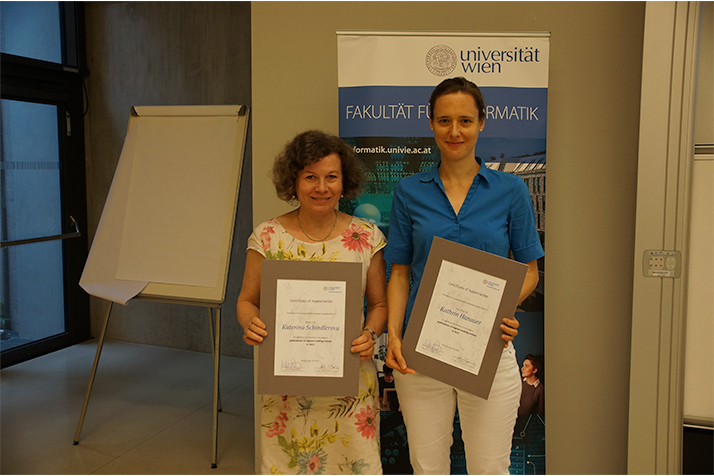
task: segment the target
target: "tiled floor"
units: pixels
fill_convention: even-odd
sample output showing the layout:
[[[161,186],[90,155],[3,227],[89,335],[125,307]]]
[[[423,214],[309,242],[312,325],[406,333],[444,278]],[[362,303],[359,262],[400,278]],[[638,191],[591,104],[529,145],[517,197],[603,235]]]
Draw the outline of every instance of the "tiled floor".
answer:
[[[78,445],[73,443],[97,344],[94,340],[3,369],[0,374],[0,474],[254,474],[253,361],[225,356],[221,357],[221,381],[222,411],[219,415],[218,468],[211,469],[213,380],[212,357],[208,354],[113,341],[105,343]]]

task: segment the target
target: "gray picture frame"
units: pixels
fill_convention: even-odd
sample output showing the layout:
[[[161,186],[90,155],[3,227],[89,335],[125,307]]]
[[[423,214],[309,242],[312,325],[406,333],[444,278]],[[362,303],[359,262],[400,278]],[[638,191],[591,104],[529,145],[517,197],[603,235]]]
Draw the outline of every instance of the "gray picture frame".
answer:
[[[362,324],[363,297],[362,292],[362,263],[273,260],[266,260],[261,263],[261,283],[260,318],[265,323],[268,335],[258,347],[256,355],[257,363],[257,394],[321,396],[359,396],[359,354],[354,354],[350,351],[352,341],[359,336]],[[276,338],[274,338],[276,330],[277,282],[281,279],[331,281],[346,281],[344,362],[343,377],[285,376],[275,375],[274,371]]]
[[[501,338],[502,333],[500,326],[504,317],[513,318],[528,267],[528,265],[434,236],[403,342],[402,352],[408,366],[418,372],[487,400],[498,367],[505,343]],[[448,261],[505,280],[506,284],[487,344],[486,350],[477,375],[438,360],[417,351],[417,345],[437,280],[442,261]]]

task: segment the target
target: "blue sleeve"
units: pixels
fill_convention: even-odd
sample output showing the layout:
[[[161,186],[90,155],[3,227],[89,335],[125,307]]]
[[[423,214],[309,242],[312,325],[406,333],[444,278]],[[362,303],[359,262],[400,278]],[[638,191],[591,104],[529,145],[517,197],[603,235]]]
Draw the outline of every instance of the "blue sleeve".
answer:
[[[411,220],[404,196],[403,187],[403,183],[399,182],[395,188],[393,196],[389,222],[388,242],[385,252],[384,259],[389,262],[406,265],[412,263],[413,255],[412,232],[412,225]]]
[[[535,220],[535,215],[529,192],[527,186],[522,180],[518,180],[516,188],[514,191],[511,206],[509,212],[509,235],[510,247],[514,257],[518,262],[527,263],[544,256],[544,251],[540,242]]]

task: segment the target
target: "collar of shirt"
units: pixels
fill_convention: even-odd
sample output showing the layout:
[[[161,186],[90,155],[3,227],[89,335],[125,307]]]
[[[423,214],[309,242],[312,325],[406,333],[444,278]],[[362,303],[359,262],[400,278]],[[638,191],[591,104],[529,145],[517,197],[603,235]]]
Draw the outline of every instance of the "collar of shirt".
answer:
[[[540,380],[538,379],[532,384],[528,384],[534,387],[538,387],[540,383]],[[523,378],[523,381],[527,383],[527,378]]]
[[[429,182],[434,181],[443,186],[441,179],[438,172],[441,161],[439,161],[435,166],[428,170],[426,174],[420,180],[425,183]],[[491,175],[493,172],[488,167],[483,165],[483,160],[479,157],[475,157],[475,159],[479,165],[479,171],[477,175],[481,177],[488,182],[492,181],[491,180]]]

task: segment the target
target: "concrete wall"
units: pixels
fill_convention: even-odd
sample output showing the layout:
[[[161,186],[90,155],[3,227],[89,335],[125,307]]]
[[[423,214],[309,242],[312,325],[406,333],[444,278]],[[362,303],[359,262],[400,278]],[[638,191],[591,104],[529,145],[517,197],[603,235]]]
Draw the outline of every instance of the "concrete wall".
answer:
[[[255,2],[252,7],[252,39],[254,224],[290,208],[277,199],[265,176],[277,151],[296,133],[312,127],[337,132],[338,118],[336,30],[550,31],[551,41],[548,129],[548,209],[546,266],[548,270],[545,324],[546,352],[548,363],[547,436],[547,472],[555,474],[624,474],[627,470],[627,439],[632,285],[642,51],[645,3],[627,2]]]
[[[251,104],[250,43],[250,2],[90,2],[85,5],[88,67],[91,74],[86,78],[89,111],[86,119],[88,217],[91,243],[99,221],[123,144],[131,107],[137,105],[168,105]],[[107,338],[207,352],[211,350],[208,315],[205,308],[146,302],[131,302],[128,306],[113,305]],[[234,241],[227,295],[222,314],[222,348],[224,354],[251,358],[251,349],[241,341],[242,331],[236,320],[235,303],[241,285],[247,237],[251,230],[252,197],[250,131],[239,198],[238,225]],[[108,306],[107,302],[93,298],[91,302],[92,335],[97,337]],[[186,217],[186,227],[192,226],[190,217]]]

